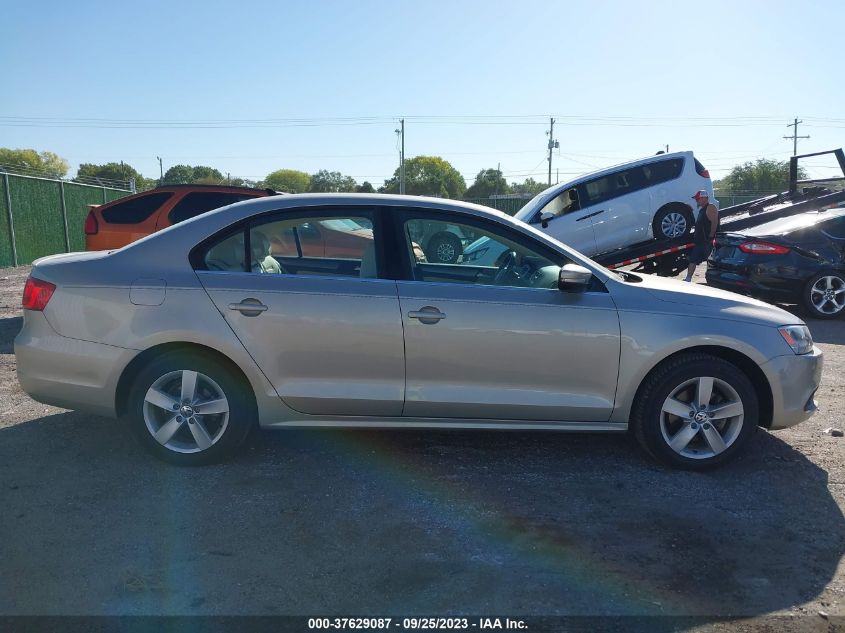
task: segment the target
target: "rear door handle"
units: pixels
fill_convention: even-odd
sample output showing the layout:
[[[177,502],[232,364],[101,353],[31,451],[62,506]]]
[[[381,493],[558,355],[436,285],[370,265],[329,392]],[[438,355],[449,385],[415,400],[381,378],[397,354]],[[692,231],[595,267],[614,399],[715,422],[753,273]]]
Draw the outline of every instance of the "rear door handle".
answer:
[[[408,318],[417,319],[426,324],[433,324],[438,322],[441,320],[446,318],[446,314],[441,312],[436,307],[426,306],[417,311],[410,311],[408,314]]]
[[[260,315],[263,312],[268,310],[268,306],[262,304],[259,300],[251,298],[247,298],[238,303],[230,303],[228,306],[229,309],[241,312],[245,316],[252,317]]]

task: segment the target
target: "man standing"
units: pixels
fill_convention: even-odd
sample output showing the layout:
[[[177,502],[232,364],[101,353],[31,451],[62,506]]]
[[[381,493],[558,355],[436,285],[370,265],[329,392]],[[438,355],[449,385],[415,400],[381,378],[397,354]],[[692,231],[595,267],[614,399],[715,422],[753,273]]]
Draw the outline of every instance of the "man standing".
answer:
[[[694,245],[688,255],[688,269],[685,281],[691,282],[696,266],[707,260],[715,242],[715,237],[718,227],[718,211],[714,204],[709,203],[709,194],[704,190],[699,190],[692,198],[696,200],[699,210],[694,229]]]

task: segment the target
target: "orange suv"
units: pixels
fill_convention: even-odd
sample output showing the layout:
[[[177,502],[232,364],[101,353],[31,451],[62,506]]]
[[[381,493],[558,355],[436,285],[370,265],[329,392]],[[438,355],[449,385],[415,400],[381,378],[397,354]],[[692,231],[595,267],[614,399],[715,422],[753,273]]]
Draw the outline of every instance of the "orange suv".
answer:
[[[244,200],[278,194],[274,190],[218,185],[165,185],[149,191],[129,196],[101,205],[90,205],[84,225],[86,240],[86,250],[109,250],[119,248],[150,234],[208,211]]]

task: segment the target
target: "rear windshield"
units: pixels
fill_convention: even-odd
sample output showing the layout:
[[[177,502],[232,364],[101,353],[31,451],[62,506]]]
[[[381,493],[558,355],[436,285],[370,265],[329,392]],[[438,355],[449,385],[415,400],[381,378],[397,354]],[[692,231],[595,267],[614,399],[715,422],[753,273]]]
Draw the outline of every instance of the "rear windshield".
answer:
[[[113,204],[102,211],[102,216],[105,222],[116,224],[133,224],[142,222],[148,218],[156,211],[173,195],[169,192],[161,192],[128,198]]]
[[[244,200],[257,197],[246,193],[209,192],[191,192],[184,196],[171,211],[168,217],[171,223],[175,224],[209,211],[215,209]]]

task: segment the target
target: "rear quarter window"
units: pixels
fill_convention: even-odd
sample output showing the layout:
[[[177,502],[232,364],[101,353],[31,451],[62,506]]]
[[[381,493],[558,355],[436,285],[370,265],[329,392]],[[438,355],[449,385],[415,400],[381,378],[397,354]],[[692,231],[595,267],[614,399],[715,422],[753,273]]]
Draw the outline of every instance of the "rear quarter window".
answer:
[[[102,210],[103,221],[113,224],[134,224],[143,222],[161,207],[174,194],[167,192],[160,192],[136,197],[120,201]]]
[[[821,224],[822,231],[829,236],[838,239],[845,239],[845,216],[834,218],[826,221]]]
[[[642,166],[646,181],[650,185],[657,184],[675,179],[679,177],[683,170],[684,162],[683,158],[670,159],[653,162]]]
[[[207,192],[190,192],[183,197],[170,212],[168,218],[173,225],[211,210],[256,197],[245,193]]]

